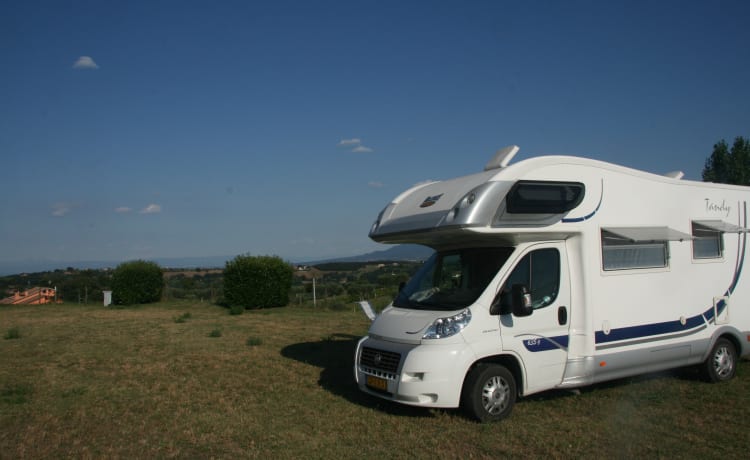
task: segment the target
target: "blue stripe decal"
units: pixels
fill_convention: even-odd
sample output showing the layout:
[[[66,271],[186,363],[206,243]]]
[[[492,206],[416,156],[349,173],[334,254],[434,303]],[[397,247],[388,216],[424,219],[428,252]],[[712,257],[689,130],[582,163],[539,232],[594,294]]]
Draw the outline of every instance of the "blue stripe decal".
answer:
[[[727,296],[731,295],[734,290],[735,289],[740,277],[744,263],[746,244],[747,233],[742,233],[741,240],[742,245],[741,250],[741,254],[737,269],[732,283],[728,289],[725,295]],[[744,219],[743,227],[747,229],[747,203],[743,201]]]
[[[614,329],[612,329],[608,335],[601,331],[595,332],[595,343],[600,344],[618,341],[637,339],[647,337],[688,331],[699,328],[705,324],[703,315],[699,315],[689,318],[687,318],[684,325],[679,320]]]
[[[563,218],[561,223],[576,223],[585,221],[593,217],[599,210],[603,200],[603,184],[602,186],[602,191],[599,202],[597,206],[594,211],[587,215],[582,217],[570,218]]]
[[[567,352],[569,337],[568,335],[563,335],[561,336],[551,337],[535,336],[534,338],[526,339],[522,341],[526,349],[531,352],[538,352],[559,349]]]
[[[740,252],[739,259],[733,279],[724,296],[729,297],[734,291],[739,281],[744,264],[745,254],[747,239],[747,233],[742,233],[740,237],[738,234],[739,254]],[[717,314],[721,314],[727,306],[726,302],[722,299],[717,303],[716,310]],[[708,322],[714,321],[714,308],[712,307],[703,314]],[[744,218],[743,227],[747,229],[747,203],[743,201],[743,210]]]

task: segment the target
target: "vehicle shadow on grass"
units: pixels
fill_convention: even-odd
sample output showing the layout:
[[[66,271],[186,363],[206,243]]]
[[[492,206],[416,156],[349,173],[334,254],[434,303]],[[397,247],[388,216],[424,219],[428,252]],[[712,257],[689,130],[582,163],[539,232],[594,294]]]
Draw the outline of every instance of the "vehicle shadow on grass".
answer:
[[[347,334],[333,334],[319,341],[299,343],[290,345],[282,349],[281,353],[283,357],[315,366],[322,369],[318,383],[322,388],[355,404],[368,408],[393,415],[408,417],[429,417],[434,416],[434,412],[427,409],[407,406],[380,399],[362,392],[358,389],[354,377],[354,357],[357,343],[360,337]]]

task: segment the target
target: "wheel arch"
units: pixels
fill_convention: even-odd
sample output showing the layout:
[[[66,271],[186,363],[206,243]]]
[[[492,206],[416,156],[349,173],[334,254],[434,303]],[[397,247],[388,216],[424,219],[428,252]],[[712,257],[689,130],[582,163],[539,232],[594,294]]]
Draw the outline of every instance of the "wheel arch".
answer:
[[[723,327],[714,333],[703,357],[704,360],[707,359],[717,341],[723,338],[728,340],[734,347],[738,358],[742,356],[750,353],[750,349],[743,344],[742,333],[738,330],[732,327]]]
[[[742,344],[737,336],[733,333],[725,332],[717,337],[716,340],[717,341],[722,338],[726,339],[734,346],[736,355],[738,359],[742,356],[743,352],[743,348]]]
[[[522,366],[520,360],[515,356],[507,354],[503,354],[501,355],[494,355],[485,357],[476,361],[466,370],[461,389],[462,393],[466,382],[466,380],[473,370],[479,366],[486,364],[496,364],[501,365],[510,371],[515,380],[517,397],[523,395],[524,381],[524,375]]]

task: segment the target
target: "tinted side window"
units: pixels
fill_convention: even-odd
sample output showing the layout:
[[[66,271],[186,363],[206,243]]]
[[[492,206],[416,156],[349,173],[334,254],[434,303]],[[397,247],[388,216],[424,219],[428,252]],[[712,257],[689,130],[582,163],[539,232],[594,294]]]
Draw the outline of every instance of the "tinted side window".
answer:
[[[511,304],[511,289],[514,284],[523,284],[528,288],[531,295],[533,308],[538,309],[550,305],[556,298],[559,290],[560,278],[560,255],[558,250],[554,248],[546,248],[533,251],[523,257],[508,277],[501,291],[501,306],[508,308]]]
[[[507,209],[508,213],[527,214],[559,214],[567,212],[578,206],[584,198],[585,190],[584,184],[571,182],[518,181],[511,189],[506,198]]]

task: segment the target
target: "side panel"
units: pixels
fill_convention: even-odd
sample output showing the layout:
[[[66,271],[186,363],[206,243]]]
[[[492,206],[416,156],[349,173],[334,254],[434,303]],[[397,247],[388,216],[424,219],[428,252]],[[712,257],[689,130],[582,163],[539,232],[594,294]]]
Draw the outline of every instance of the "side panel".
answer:
[[[601,238],[589,242],[588,253],[598,261],[596,270],[589,268],[588,276],[598,279],[596,288],[591,290],[592,326],[595,334],[594,381],[601,381],[619,377],[697,363],[703,360],[717,336],[719,326],[730,325],[737,330],[748,330],[750,295],[743,274],[746,246],[746,233],[722,233],[723,250],[720,257],[701,259],[694,257],[692,241],[669,241],[667,266],[662,268],[603,270]],[[646,181],[639,183],[631,178],[615,176],[605,182],[605,203],[591,231],[599,236],[601,227],[665,225],[690,234],[693,220],[714,219],[743,227],[747,226],[745,203],[736,191],[685,186],[672,186]]]

